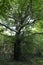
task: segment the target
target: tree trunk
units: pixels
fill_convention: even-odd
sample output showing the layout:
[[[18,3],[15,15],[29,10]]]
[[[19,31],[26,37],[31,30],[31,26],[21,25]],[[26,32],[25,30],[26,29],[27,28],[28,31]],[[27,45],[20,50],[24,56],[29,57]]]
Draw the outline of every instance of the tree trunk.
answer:
[[[14,45],[14,60],[20,60],[21,50],[21,43],[20,39],[19,34],[16,34],[16,37]]]

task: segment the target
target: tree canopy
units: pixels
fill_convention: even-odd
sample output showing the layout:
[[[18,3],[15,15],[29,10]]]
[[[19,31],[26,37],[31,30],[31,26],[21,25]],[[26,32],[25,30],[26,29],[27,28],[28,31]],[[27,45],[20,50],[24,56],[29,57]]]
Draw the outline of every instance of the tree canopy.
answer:
[[[29,38],[29,35],[31,38],[31,35],[42,34],[43,34],[43,0],[0,0],[0,26],[4,26],[6,29],[7,27],[7,31],[9,29],[12,33],[12,31],[15,32],[15,36],[14,47],[14,56],[16,60],[20,60],[19,59],[21,52],[21,45],[20,45],[23,40],[23,43],[25,38],[28,42],[28,43],[32,43],[31,42]],[[11,27],[16,27],[14,28]],[[2,30],[3,32],[3,29],[0,30]],[[27,35],[27,39],[26,37]],[[33,35],[33,37],[34,37],[34,36]],[[28,41],[28,39],[29,39],[29,40]],[[4,31],[5,29],[6,30],[5,28]]]

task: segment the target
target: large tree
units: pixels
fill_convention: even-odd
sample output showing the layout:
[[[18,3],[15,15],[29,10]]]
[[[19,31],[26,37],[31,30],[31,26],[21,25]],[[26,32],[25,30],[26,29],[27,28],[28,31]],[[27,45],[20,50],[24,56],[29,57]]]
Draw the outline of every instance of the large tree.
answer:
[[[8,29],[17,33],[15,35],[14,48],[14,59],[16,60],[20,60],[21,50],[21,45],[22,39],[21,38],[23,37],[21,37],[23,34],[23,30],[25,34],[26,27],[30,28],[28,27],[33,26],[34,26],[35,22],[37,23],[37,20],[39,23],[39,20],[43,20],[43,0],[0,0],[0,19],[4,22],[1,23],[0,21],[0,25],[4,26]],[[11,26],[13,27],[14,25],[15,29],[12,29]],[[37,33],[39,34],[43,34],[43,33],[39,32]],[[36,34],[35,32],[34,34]]]

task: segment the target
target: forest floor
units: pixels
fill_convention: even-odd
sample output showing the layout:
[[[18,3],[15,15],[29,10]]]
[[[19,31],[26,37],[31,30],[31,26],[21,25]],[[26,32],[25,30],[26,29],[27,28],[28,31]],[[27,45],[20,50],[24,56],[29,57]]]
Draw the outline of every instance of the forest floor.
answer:
[[[22,61],[16,61],[9,59],[11,60],[7,60],[0,56],[0,65],[43,65],[43,57],[40,57],[36,56],[38,57],[35,56],[31,58],[27,57],[28,58]]]

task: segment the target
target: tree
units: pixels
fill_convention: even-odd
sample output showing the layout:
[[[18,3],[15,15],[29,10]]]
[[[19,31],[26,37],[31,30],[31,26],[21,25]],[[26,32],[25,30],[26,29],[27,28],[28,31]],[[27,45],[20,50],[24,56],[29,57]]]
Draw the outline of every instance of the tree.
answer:
[[[1,26],[5,26],[7,29],[10,29],[12,31],[16,32],[16,34],[15,34],[15,43],[14,43],[14,58],[15,60],[20,60],[20,55],[21,55],[21,42],[23,41],[21,39],[22,37],[20,36],[25,35],[23,33],[25,33],[26,27],[28,27],[29,28],[30,26],[34,26],[35,22],[39,21],[39,20],[43,20],[43,14],[42,13],[43,13],[43,4],[42,4],[43,1],[42,0],[38,0],[38,1],[37,0],[35,1],[35,0],[27,0],[27,1],[26,0],[7,0],[7,1],[6,0],[0,0],[0,18],[4,22],[0,23]],[[11,26],[15,26],[16,27],[16,29],[12,29]],[[43,32],[42,33],[39,32],[39,33],[34,33],[34,34],[43,34]],[[41,4],[41,5],[40,4]],[[24,28],[25,28],[25,29]],[[23,29],[24,29],[24,30]]]

